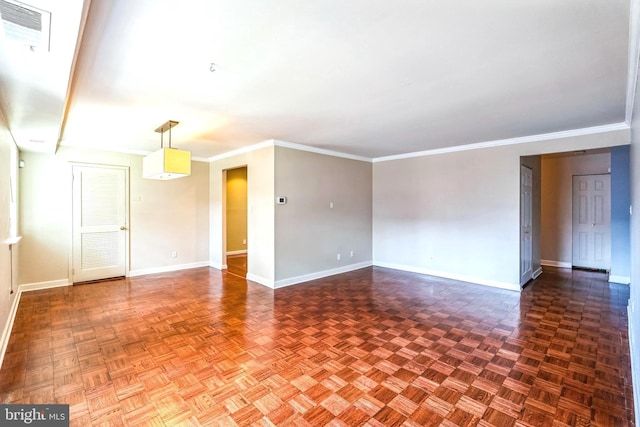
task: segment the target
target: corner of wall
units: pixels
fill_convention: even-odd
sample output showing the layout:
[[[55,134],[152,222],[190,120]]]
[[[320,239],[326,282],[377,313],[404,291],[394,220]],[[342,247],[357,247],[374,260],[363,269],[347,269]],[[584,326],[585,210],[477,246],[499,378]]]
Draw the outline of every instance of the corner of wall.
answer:
[[[496,288],[520,292],[522,289],[519,283],[513,283],[501,281],[480,278],[472,276],[464,275],[448,272],[432,270],[420,267],[390,263],[380,262],[374,261],[373,265],[380,267],[398,270],[438,277],[464,282],[471,284],[486,286]]]
[[[61,279],[47,282],[33,283],[20,285],[12,301],[7,320],[0,336],[0,368],[3,361],[10,337],[15,318],[21,297],[22,293],[30,291],[60,287],[71,285],[67,279]]]
[[[638,354],[640,343],[636,335],[636,331],[640,331],[640,324],[638,324],[637,320],[640,316],[635,312],[635,305],[633,299],[630,298],[628,308],[628,330],[632,379],[631,378],[634,400],[635,419],[640,421],[640,355]]]
[[[246,278],[246,279],[267,287],[273,289],[277,288],[276,287],[275,282],[272,280],[255,275],[256,274],[247,273]]]
[[[372,266],[373,265],[371,261],[367,261],[336,268],[307,274],[295,277],[279,280],[276,281],[273,286],[275,289],[310,281],[334,275],[348,272]]]
[[[9,311],[4,327],[0,336],[0,368],[1,368],[10,337],[13,325],[17,311],[22,290],[19,289],[14,297],[11,305]]]

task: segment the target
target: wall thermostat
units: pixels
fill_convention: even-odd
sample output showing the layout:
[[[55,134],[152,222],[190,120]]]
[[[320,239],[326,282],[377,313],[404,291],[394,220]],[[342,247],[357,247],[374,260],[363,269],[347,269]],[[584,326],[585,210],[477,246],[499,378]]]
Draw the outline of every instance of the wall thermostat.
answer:
[[[282,196],[278,196],[277,198],[276,196],[276,203],[279,204],[286,204],[287,200],[286,197]]]

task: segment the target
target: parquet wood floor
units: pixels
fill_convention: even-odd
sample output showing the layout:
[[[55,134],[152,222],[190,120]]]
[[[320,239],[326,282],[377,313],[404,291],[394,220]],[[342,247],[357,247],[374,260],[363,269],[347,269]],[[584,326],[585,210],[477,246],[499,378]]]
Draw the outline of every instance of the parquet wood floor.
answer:
[[[245,278],[247,274],[247,254],[239,254],[237,255],[227,255],[227,272],[234,274],[241,277],[241,278]]]
[[[204,268],[186,271],[23,293],[0,376],[0,401],[4,403],[69,403],[72,426],[274,425],[279,426],[615,426],[634,425],[626,310],[629,286],[607,284],[604,274],[546,268],[543,275],[519,293],[379,268],[368,268],[274,291],[225,272]]]

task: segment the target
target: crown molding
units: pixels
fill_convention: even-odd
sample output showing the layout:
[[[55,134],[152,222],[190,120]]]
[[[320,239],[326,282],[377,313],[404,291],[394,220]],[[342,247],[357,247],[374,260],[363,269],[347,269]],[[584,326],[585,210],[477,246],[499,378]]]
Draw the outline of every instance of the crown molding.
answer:
[[[331,156],[366,162],[372,162],[371,158],[344,153],[336,151],[319,148],[280,140],[271,139],[263,142],[227,152],[219,155],[213,156],[208,158],[207,161],[212,162],[257,150],[268,147],[280,147],[326,155]]]
[[[275,146],[274,141],[276,140],[271,139],[255,144],[230,151],[217,155],[207,158],[206,161],[213,162],[243,154],[265,148]]]
[[[205,162],[209,163],[269,147],[281,147],[359,161],[373,163],[427,156],[487,148],[565,138],[603,133],[630,129],[630,124],[625,122],[611,124],[535,135],[455,146],[373,158],[361,156],[284,141],[272,139],[206,158],[192,157],[193,161]],[[104,150],[83,147],[63,141],[60,145],[63,147],[115,152],[127,154],[147,155],[151,153],[147,151],[119,149]]]
[[[613,131],[626,130],[630,129],[630,125],[625,122],[617,123],[599,126],[563,131],[499,140],[442,148],[388,156],[373,158],[374,163],[418,157],[479,149],[519,144],[588,135],[604,133]]]
[[[314,147],[300,144],[277,140],[274,140],[275,146],[309,152],[331,156],[366,162],[372,162],[373,159],[367,157],[349,154],[331,150]]]
[[[627,89],[625,117],[625,122],[630,125],[632,120],[638,75],[638,71],[640,48],[640,2],[637,0],[632,0],[630,3],[629,40],[628,62]]]

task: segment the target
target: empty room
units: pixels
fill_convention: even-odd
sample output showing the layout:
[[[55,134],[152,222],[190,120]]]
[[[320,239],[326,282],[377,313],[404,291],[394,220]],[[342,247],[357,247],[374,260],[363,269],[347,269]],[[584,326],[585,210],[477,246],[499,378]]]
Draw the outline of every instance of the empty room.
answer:
[[[399,2],[163,0],[0,0],[0,425],[141,426],[625,426],[640,420],[640,292],[636,289],[640,279],[640,108],[636,102],[640,44],[640,0]]]

